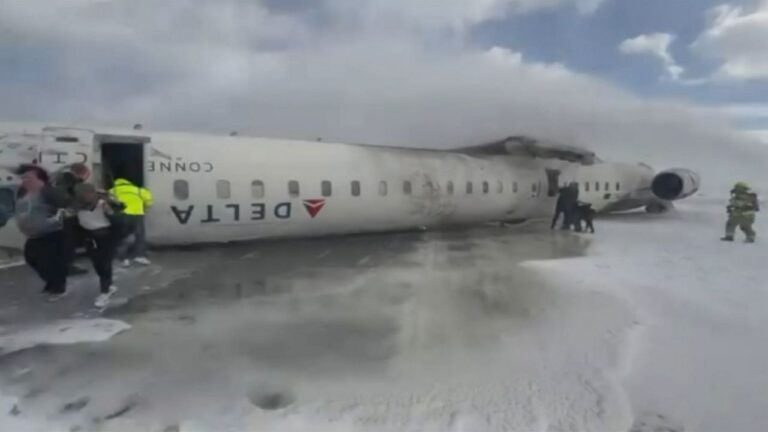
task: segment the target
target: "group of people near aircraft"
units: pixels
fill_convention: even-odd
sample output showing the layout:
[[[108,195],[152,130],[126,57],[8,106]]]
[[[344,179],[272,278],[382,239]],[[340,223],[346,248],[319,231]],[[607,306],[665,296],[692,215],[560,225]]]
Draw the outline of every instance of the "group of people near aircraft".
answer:
[[[750,186],[745,182],[737,182],[730,192],[730,198],[726,209],[728,216],[726,224],[726,235],[720,240],[733,242],[737,226],[745,235],[747,243],[754,243],[756,239],[756,233],[753,227],[756,219],[756,213],[760,211],[759,201],[757,193],[751,190]],[[579,201],[579,189],[577,183],[573,182],[560,188],[553,218],[551,224],[551,229],[555,228],[561,216],[563,216],[562,230],[568,230],[572,228],[578,232],[582,232],[582,222],[586,223],[586,230],[595,233],[593,222],[595,213],[590,204]]]
[[[591,233],[595,232],[593,221],[594,219],[595,211],[589,203],[579,201],[579,189],[577,183],[573,182],[559,189],[558,194],[555,211],[551,224],[551,229],[555,229],[559,219],[563,215],[563,221],[560,229],[566,230],[573,229],[577,232],[583,232],[582,222],[586,225],[585,229]]]
[[[117,288],[113,285],[112,268],[115,257],[125,266],[130,266],[131,262],[148,265],[144,223],[145,210],[153,204],[152,194],[149,190],[118,176],[109,191],[101,191],[88,181],[91,173],[85,164],[73,164],[52,178],[45,169],[37,165],[22,165],[17,171],[21,181],[14,215],[0,205],[0,229],[14,216],[21,231],[27,238],[24,248],[24,260],[44,281],[43,293],[55,300],[66,293],[67,276],[88,271],[74,266],[75,249],[84,247],[100,282],[100,293],[96,301],[97,308],[105,306]],[[758,197],[746,182],[739,182],[733,187],[727,209],[728,217],[724,241],[734,241],[736,227],[742,229],[748,243],[755,243],[756,233],[753,227],[757,213],[760,209]],[[588,231],[594,233],[593,219],[595,211],[590,204],[579,201],[579,186],[575,182],[560,188],[551,227],[555,228],[562,215],[563,219],[561,229],[582,232],[584,222]]]
[[[99,191],[94,184],[89,183],[90,171],[85,164],[73,164],[53,178],[43,167],[29,164],[20,166],[16,173],[21,177],[21,186],[17,198],[15,215],[19,229],[27,239],[24,246],[24,257],[26,262],[44,282],[43,293],[53,300],[67,294],[67,276],[88,272],[74,266],[75,250],[83,246],[100,281],[100,293],[96,300],[96,307],[104,307],[117,289],[113,283],[113,261],[117,256],[126,267],[134,262],[146,265],[150,263],[146,256],[144,221],[144,210],[152,205],[152,195],[149,190],[135,185],[123,178],[117,178],[109,191]],[[0,222],[7,221],[10,215],[0,215]]]

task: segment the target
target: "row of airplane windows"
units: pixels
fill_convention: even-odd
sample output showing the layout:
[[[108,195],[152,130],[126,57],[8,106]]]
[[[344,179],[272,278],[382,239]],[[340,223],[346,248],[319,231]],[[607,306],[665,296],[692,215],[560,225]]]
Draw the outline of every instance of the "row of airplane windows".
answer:
[[[174,196],[181,201],[189,198],[189,183],[185,180],[176,180],[173,185]],[[216,185],[216,194],[218,199],[231,199],[231,183],[227,180],[217,180]],[[254,180],[251,184],[251,194],[254,199],[262,199],[265,195],[265,186],[262,180]],[[296,197],[300,196],[300,185],[298,181],[292,180],[287,183],[289,197]],[[333,190],[332,181],[321,181],[321,196],[326,197],[332,196]],[[350,182],[350,194],[356,197],[361,195],[361,183],[355,180]],[[381,196],[387,196],[389,192],[388,182],[380,180],[377,193]],[[413,192],[413,187],[411,181],[402,181],[402,193],[410,196]],[[448,180],[444,189],[448,195],[453,195],[455,191],[454,183]],[[481,185],[482,194],[490,194],[490,185],[489,181],[483,181]],[[467,182],[465,186],[465,194],[474,194],[474,182]],[[498,195],[504,192],[504,184],[500,181],[496,181],[495,191]],[[517,182],[512,182],[512,193],[518,193],[519,189]],[[534,182],[530,187],[533,193],[538,192],[538,185]],[[600,191],[600,182],[594,182],[595,191]],[[426,183],[423,187],[434,189],[434,184]],[[585,183],[584,190],[590,192],[590,183]],[[610,184],[606,181],[604,191],[609,192]],[[616,191],[620,191],[620,183],[616,183]]]
[[[584,182],[583,184],[576,182],[576,183],[580,190],[587,192],[590,192],[592,188],[596,192],[601,192],[601,182],[595,181],[594,183],[590,182]],[[602,188],[604,192],[611,192],[611,182],[605,182]],[[618,192],[621,190],[621,186],[620,182],[615,182],[615,191]],[[570,183],[566,182],[561,186],[565,187]]]
[[[189,198],[189,183],[185,180],[175,180],[173,186],[174,196],[181,201]],[[216,185],[216,193],[218,199],[231,199],[231,183],[227,180],[217,180]],[[254,180],[251,184],[251,194],[253,198],[259,199],[265,197],[265,186],[262,180]],[[300,194],[300,183],[294,179],[287,183],[287,189],[289,196],[297,198]],[[321,181],[321,196],[330,197],[333,193],[333,186],[332,181]],[[350,192],[352,196],[360,196],[362,192],[361,183],[355,180],[350,182]],[[383,196],[389,195],[389,186],[387,181],[380,181],[378,185],[378,195]],[[414,187],[410,181],[402,181],[402,192],[406,195],[411,195]],[[445,192],[452,196],[455,192],[454,182],[448,181],[445,185]],[[491,189],[488,180],[481,183],[482,194],[489,194]],[[467,182],[465,188],[466,194],[474,194],[474,182]],[[497,181],[495,187],[495,192],[499,194],[503,193],[504,187],[503,182]],[[512,182],[512,193],[518,193],[519,188],[517,182]],[[536,192],[538,187],[536,183],[531,185],[532,191]],[[426,183],[423,187],[430,188],[436,187],[431,183]]]

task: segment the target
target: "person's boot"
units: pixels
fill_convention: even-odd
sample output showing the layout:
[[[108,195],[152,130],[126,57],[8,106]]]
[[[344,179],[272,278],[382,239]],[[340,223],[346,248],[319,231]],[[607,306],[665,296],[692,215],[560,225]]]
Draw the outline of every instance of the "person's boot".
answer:
[[[747,238],[746,241],[746,243],[755,243],[756,239],[754,238]]]
[[[726,236],[720,239],[722,240],[720,241],[733,242],[734,240],[733,236]]]

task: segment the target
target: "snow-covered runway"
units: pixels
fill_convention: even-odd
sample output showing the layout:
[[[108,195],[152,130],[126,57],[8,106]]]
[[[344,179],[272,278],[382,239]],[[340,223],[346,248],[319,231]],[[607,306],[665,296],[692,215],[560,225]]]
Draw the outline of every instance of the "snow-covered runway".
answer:
[[[696,198],[668,216],[626,215],[599,220],[595,238],[530,226],[232,246],[205,250],[157,253],[155,266],[120,274],[118,304],[101,314],[88,307],[96,285],[89,278],[73,281],[75,293],[63,303],[41,304],[25,268],[1,272],[0,347],[0,430],[26,431],[175,431],[574,431],[761,431],[768,422],[768,345],[763,330],[768,323],[767,249],[764,244],[721,244],[722,203]]]

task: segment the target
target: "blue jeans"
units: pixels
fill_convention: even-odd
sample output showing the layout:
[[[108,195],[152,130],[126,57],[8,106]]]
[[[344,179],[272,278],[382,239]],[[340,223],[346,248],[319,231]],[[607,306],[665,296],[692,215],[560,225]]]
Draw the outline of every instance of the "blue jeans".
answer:
[[[124,215],[125,225],[125,236],[117,252],[117,256],[119,260],[133,259],[139,257],[146,257],[146,242],[145,219],[144,215]]]

